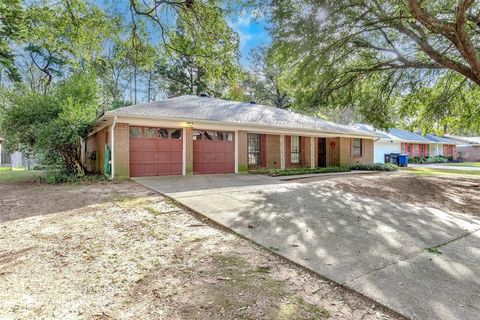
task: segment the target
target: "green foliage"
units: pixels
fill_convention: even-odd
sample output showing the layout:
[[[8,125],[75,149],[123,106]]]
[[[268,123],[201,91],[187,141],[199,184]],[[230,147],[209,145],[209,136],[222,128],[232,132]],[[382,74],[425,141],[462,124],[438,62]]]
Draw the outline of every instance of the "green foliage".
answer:
[[[98,7],[83,0],[63,0],[53,3],[43,1],[35,2],[26,8],[26,26],[30,31],[26,37],[25,46],[26,53],[30,56],[33,64],[43,75],[35,86],[37,90],[46,91],[54,77],[60,77],[66,73],[65,66],[76,70],[88,68],[91,64],[102,51],[105,39],[114,33],[118,21],[114,18],[108,17],[106,13]]]
[[[44,175],[39,176],[39,181],[43,183],[51,184],[70,183],[86,183],[103,181],[107,181],[107,177],[103,175],[86,175],[80,176],[66,171],[62,169],[48,169]]]
[[[445,26],[455,25],[460,14],[455,11],[459,6],[457,1],[338,1],[278,0],[271,5],[273,52],[271,59],[283,68],[282,77],[288,91],[293,98],[295,107],[308,112],[328,114],[333,110],[335,115],[353,109],[352,121],[361,116],[361,121],[373,124],[380,129],[390,128],[408,119],[408,123],[425,131],[442,131],[448,127],[450,132],[480,131],[480,108],[478,102],[480,78],[471,61],[478,61],[478,17],[469,16],[463,28],[459,28],[456,35],[468,42],[469,54],[465,54],[465,49],[451,38]],[[422,22],[415,14],[424,9],[430,22]],[[408,6],[412,3],[420,3],[421,10],[416,11]],[[438,29],[426,27],[428,23],[436,24]]]
[[[6,148],[10,150],[19,149],[61,158],[68,173],[83,174],[83,169],[79,161],[79,138],[85,138],[96,117],[96,111],[98,106],[97,93],[97,87],[94,74],[76,74],[60,84],[50,93],[45,95],[26,90],[22,92],[10,94],[9,103],[4,108],[0,123],[1,131],[7,135]]]
[[[288,176],[292,175],[313,174],[329,173],[340,172],[347,172],[351,170],[347,167],[327,167],[323,168],[323,167],[314,168],[300,167],[302,168],[282,169],[275,169],[257,170],[253,170],[249,172],[252,173],[266,174],[272,176]]]
[[[241,74],[238,63],[239,53],[239,36],[228,25],[221,9],[212,5],[199,1],[194,3],[192,10],[187,10],[181,13],[177,20],[177,27],[168,34],[167,51],[173,57],[159,67],[159,71],[168,83],[167,86],[168,96],[174,96],[185,94],[197,94],[204,93],[215,96],[222,96],[224,91],[237,83]]]
[[[359,164],[351,165],[350,168],[352,170],[373,171],[394,171],[398,170],[398,166],[395,165],[390,163],[380,164],[381,163],[376,163],[374,164]]]
[[[21,0],[2,0],[0,3],[0,67],[5,68],[9,78],[14,81],[20,81],[21,78],[14,63],[15,61],[11,46],[12,42],[20,41],[25,34],[24,13]]]
[[[410,157],[409,159],[409,163],[416,164],[424,164],[443,163],[447,163],[450,161],[448,157],[440,156],[433,156],[431,157]]]
[[[244,82],[246,89],[246,94],[251,101],[284,109],[288,108],[292,102],[290,97],[284,88],[285,86],[281,78],[282,71],[279,65],[275,63],[271,57],[272,55],[272,50],[268,47],[258,47],[258,48],[251,50],[249,60],[251,65],[250,67],[251,71],[247,73]]]

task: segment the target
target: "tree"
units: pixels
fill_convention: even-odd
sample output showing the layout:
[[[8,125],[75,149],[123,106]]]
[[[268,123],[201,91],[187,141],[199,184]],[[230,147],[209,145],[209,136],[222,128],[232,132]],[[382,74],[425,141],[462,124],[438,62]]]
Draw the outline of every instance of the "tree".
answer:
[[[265,47],[258,47],[250,52],[249,60],[251,65],[251,69],[246,78],[245,83],[250,100],[283,109],[288,108],[291,104],[291,99],[288,94],[283,88],[280,78],[281,73],[280,66],[274,63],[270,56],[271,52],[269,48]]]
[[[177,18],[176,28],[168,33],[168,40],[166,44],[168,56],[164,65],[160,65],[159,69],[160,73],[168,82],[167,91],[170,96],[185,94],[196,94],[205,93],[216,96],[223,96],[231,85],[238,83],[241,73],[238,62],[239,56],[239,41],[238,34],[229,27],[223,15],[222,10],[214,6],[210,6],[199,1],[192,4],[191,11],[185,12]]]
[[[80,161],[80,138],[86,138],[88,132],[95,120],[98,106],[97,87],[94,74],[74,74],[68,79],[62,82],[47,94],[42,94],[26,89],[22,92],[10,94],[8,102],[3,108],[0,120],[1,131],[7,136],[6,145],[7,149],[16,150],[21,149],[47,155],[51,157],[60,157],[67,173],[80,175],[84,174],[84,168]]]
[[[73,70],[83,70],[88,69],[101,53],[106,39],[112,35],[118,22],[115,18],[108,17],[103,10],[89,3],[85,0],[62,0],[54,3],[46,2],[33,3],[26,8],[26,26],[29,32],[25,39],[24,47],[27,58],[25,69],[29,69],[30,63],[40,74],[32,73],[31,83],[36,91],[46,92],[55,77],[60,78]]]
[[[21,0],[3,0],[0,3],[0,15],[1,19],[0,28],[0,67],[4,68],[9,78],[14,81],[20,81],[21,78],[15,65],[15,59],[12,48],[11,49],[12,42],[16,42],[21,40],[25,32],[24,23],[24,12]]]
[[[289,70],[292,88],[295,93],[295,102],[306,107],[326,105],[335,108],[355,106],[372,122],[381,127],[389,126],[389,115],[396,113],[393,108],[399,98],[422,87],[429,87],[444,77],[456,74],[477,87],[480,83],[480,60],[478,54],[480,38],[480,10],[473,0],[421,1],[417,0],[355,1],[305,1],[281,0],[274,3],[272,14],[274,47],[280,62]],[[360,105],[360,101],[367,101],[369,105]],[[459,94],[454,89],[449,92]]]

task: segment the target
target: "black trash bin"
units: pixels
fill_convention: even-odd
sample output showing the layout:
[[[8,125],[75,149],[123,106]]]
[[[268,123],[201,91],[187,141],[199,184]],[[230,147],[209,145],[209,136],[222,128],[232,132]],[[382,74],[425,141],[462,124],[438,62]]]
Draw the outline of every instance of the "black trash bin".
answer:
[[[400,153],[393,153],[389,156],[391,156],[391,163],[392,163],[398,166],[399,164],[399,159]]]
[[[384,154],[384,162],[387,163],[391,163],[391,154]]]

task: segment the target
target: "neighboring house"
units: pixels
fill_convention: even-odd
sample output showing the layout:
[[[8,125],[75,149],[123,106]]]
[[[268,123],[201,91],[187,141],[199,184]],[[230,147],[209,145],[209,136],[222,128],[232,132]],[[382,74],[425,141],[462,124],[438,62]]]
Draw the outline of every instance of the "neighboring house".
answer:
[[[15,151],[9,155],[2,144],[6,141],[2,138],[0,138],[0,166],[9,166],[13,168],[30,168],[37,164],[37,160],[35,157],[31,158],[25,156],[21,151]]]
[[[287,168],[347,165],[359,163],[373,163],[373,142],[376,136],[349,126],[341,125],[289,111],[257,104],[236,102],[206,97],[190,96],[181,96],[167,100],[131,106],[109,111],[97,119],[96,125],[83,145],[84,161],[90,171],[106,172],[105,159],[110,159],[106,154],[111,153],[111,176],[115,177],[200,174],[221,173],[236,173],[265,168]]]
[[[480,160],[480,137],[469,137],[450,135],[446,135],[448,138],[457,142],[457,151],[462,157],[464,161],[479,162]]]
[[[460,142],[444,137],[440,137],[432,134],[428,134],[424,137],[430,141],[429,150],[429,156],[435,156],[456,157],[457,155],[457,146]]]
[[[396,137],[384,131],[376,130],[373,126],[365,124],[355,124],[354,126],[359,129],[373,134],[377,135],[378,138],[374,141],[374,163],[384,163],[385,158],[385,154],[397,153],[401,153],[401,147],[402,140],[400,140]]]
[[[354,126],[359,129],[369,133],[375,134],[379,137],[374,143],[374,159],[375,163],[384,163],[385,154],[396,153],[402,153],[407,154],[411,157],[418,157],[423,158],[429,156],[436,156],[440,155],[445,156],[451,156],[455,157],[457,154],[456,146],[458,142],[448,138],[431,135],[422,136],[421,134],[395,128],[391,129],[387,132],[374,129],[374,126],[363,124],[355,124]]]

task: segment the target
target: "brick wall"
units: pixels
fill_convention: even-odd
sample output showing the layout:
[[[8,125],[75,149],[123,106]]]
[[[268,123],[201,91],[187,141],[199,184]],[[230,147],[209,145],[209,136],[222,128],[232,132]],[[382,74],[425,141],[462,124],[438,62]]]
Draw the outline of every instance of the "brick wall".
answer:
[[[114,130],[115,137],[114,142],[114,174],[116,179],[128,178],[130,176],[129,159],[129,125],[126,123],[117,123]]]
[[[340,165],[350,165],[359,163],[364,164],[369,164],[373,163],[374,155],[374,151],[373,147],[374,147],[373,139],[362,139],[362,156],[358,157],[358,156],[354,157],[352,154],[352,143],[353,143],[351,138],[340,138],[339,152],[340,158]]]
[[[458,146],[457,149],[458,152],[461,153],[462,157],[465,161],[476,162],[480,161],[480,146]]]
[[[266,135],[265,141],[266,147],[266,158],[265,167],[268,168],[280,168],[280,136],[278,135]]]
[[[240,173],[244,173],[248,171],[248,160],[247,139],[247,132],[243,131],[239,131],[238,133],[238,137],[236,137],[238,140],[238,172]]]
[[[327,159],[327,166],[339,166],[340,164],[340,138],[327,138],[326,141],[327,147],[326,145]]]

